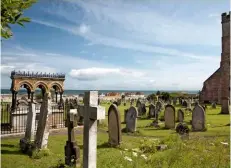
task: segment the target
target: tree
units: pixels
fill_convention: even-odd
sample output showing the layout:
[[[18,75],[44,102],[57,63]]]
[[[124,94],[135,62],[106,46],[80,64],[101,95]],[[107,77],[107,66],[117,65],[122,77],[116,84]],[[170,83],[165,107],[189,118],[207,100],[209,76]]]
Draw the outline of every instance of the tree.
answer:
[[[11,38],[13,34],[11,30],[10,24],[17,24],[24,27],[24,23],[26,22],[30,22],[30,18],[26,17],[23,17],[23,12],[26,8],[27,9],[33,5],[37,0],[2,0],[1,3],[1,37],[5,38],[6,39]]]
[[[162,95],[162,99],[166,101],[170,99],[170,94],[167,92],[162,92],[161,95]]]
[[[161,95],[161,92],[160,91],[157,91],[156,95],[159,95],[157,96]]]

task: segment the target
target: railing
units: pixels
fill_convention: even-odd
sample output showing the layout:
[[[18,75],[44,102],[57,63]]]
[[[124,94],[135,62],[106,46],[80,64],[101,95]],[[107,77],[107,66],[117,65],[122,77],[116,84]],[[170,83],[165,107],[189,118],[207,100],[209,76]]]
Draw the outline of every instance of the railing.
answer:
[[[25,132],[26,128],[27,114],[29,110],[29,107],[27,106],[19,106],[13,113],[10,108],[12,104],[8,103],[1,102],[1,134],[9,134],[20,133]],[[59,106],[55,104],[56,105],[52,105],[52,121],[50,125],[51,130],[52,129],[61,128],[65,127],[66,113],[64,109],[64,107],[59,107]],[[40,105],[36,105],[36,114],[35,131],[37,130],[37,126],[40,113]]]

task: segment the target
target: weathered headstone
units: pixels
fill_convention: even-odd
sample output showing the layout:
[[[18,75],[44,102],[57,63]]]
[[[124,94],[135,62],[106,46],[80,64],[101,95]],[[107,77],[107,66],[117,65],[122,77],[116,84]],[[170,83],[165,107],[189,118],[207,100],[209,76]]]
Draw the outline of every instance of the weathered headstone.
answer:
[[[187,101],[185,99],[182,103],[183,108],[184,107],[187,107],[188,105]]]
[[[165,108],[164,116],[165,120],[165,128],[172,129],[170,128],[175,128],[175,108],[171,105],[167,105]]]
[[[136,103],[136,107],[139,108],[140,105],[141,107],[141,102],[139,98]]]
[[[20,140],[20,147],[23,152],[27,152],[28,151],[30,147],[28,146],[34,141],[35,135],[35,119],[36,115],[35,104],[33,103],[29,103],[29,110],[27,116],[27,122],[26,126],[25,137]]]
[[[79,164],[80,154],[80,150],[75,139],[74,127],[77,126],[77,118],[78,112],[77,114],[77,109],[69,109],[68,107],[67,112],[67,118],[68,136],[68,141],[66,141],[66,144],[64,149],[65,151],[65,164],[71,166],[77,166],[78,162]],[[72,108],[71,106],[70,108]]]
[[[182,109],[179,109],[178,112],[178,116],[177,114],[178,120],[179,122],[183,122],[184,120],[184,113]]]
[[[149,105],[149,110],[148,117],[151,118],[155,117],[156,108],[154,108],[156,107],[152,104]]]
[[[126,123],[126,117],[128,110],[129,109],[124,109],[124,123]]]
[[[212,108],[215,109],[216,109],[216,102],[213,102],[212,104]]]
[[[177,99],[175,97],[173,100],[173,104],[175,107],[177,103]]]
[[[131,106],[128,110],[128,111],[126,115],[126,128],[127,132],[135,132],[136,130],[136,126],[137,118],[138,114],[136,108],[133,106]]]
[[[120,118],[120,113],[116,105],[112,104],[109,108],[108,113],[108,126],[109,140],[109,144],[112,146],[116,146],[120,145],[121,139],[122,138],[121,133],[121,127],[120,123],[121,125]]]
[[[47,148],[49,133],[49,128],[51,124],[52,120],[52,115],[51,102],[51,98],[50,93],[45,93],[44,96],[42,104],[40,108],[40,112],[38,124],[37,128],[35,144],[38,149],[42,149]]]
[[[205,110],[204,112],[203,106],[202,108],[199,104],[195,106],[193,110],[192,117],[192,130],[195,131],[203,131],[205,128]]]
[[[146,107],[145,103],[142,103],[141,106],[141,115],[145,115],[146,113]]]
[[[104,119],[105,119],[105,108],[100,106],[98,106],[98,91],[87,91],[89,92],[85,92],[84,101],[84,106],[79,106],[78,110],[80,113],[80,115],[84,115],[84,130],[83,143],[84,141],[83,148],[83,167],[86,168],[96,168],[96,161],[97,157],[96,153],[97,147],[97,120]]]

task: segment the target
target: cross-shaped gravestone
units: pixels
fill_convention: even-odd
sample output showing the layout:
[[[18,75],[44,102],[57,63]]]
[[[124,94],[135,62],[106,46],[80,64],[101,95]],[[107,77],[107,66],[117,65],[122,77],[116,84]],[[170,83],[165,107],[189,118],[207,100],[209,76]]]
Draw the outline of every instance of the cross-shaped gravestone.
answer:
[[[97,120],[105,119],[105,108],[100,106],[98,106],[98,91],[87,91],[89,92],[85,92],[84,101],[84,106],[79,106],[78,109],[80,113],[84,118],[84,130],[83,143],[84,141],[83,150],[83,167],[86,168],[96,168],[97,150]]]
[[[73,106],[72,104],[67,104],[67,116],[66,125],[68,128],[68,141],[66,141],[65,152],[65,164],[71,166],[75,165],[76,167],[79,162],[80,154],[80,150],[75,140],[74,127],[77,126],[77,109],[69,109],[74,107]]]

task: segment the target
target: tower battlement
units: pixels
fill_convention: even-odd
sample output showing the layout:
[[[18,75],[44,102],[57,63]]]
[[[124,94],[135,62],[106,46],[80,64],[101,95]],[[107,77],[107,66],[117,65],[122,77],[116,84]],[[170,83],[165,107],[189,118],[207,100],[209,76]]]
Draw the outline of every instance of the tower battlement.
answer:
[[[227,12],[229,13],[222,13],[221,18],[222,16],[222,23],[229,22],[230,22],[230,17],[231,11]]]

